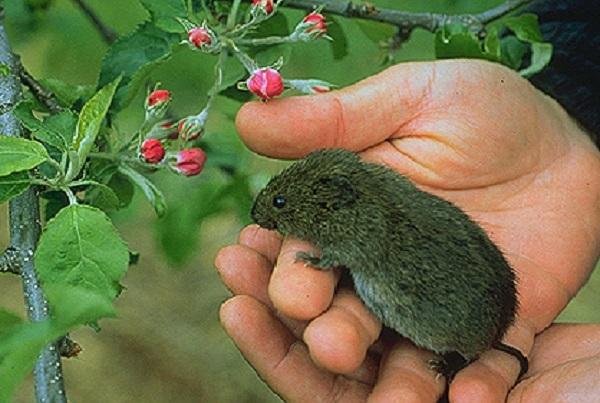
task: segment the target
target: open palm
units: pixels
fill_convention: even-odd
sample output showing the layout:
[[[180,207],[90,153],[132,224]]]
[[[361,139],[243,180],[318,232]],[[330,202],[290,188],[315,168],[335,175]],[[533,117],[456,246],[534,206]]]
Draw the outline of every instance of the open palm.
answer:
[[[411,178],[422,189],[448,199],[463,209],[487,231],[517,272],[520,307],[518,319],[503,341],[528,354],[536,335],[549,325],[587,278],[599,254],[600,236],[600,157],[596,148],[559,105],[503,66],[479,61],[445,61],[399,65],[344,90],[319,96],[286,99],[266,104],[250,103],[238,114],[238,127],[245,142],[257,152],[274,157],[295,158],[322,147],[343,147],[360,153],[366,160],[382,163]],[[302,363],[300,375],[277,367],[277,375],[257,364],[273,358],[273,352],[254,350],[258,357],[249,359],[276,390],[291,401],[318,396],[329,402],[342,395],[353,400],[410,401],[435,401],[444,388],[424,362],[428,354],[399,339],[378,342],[383,361],[369,348],[378,340],[381,327],[354,294],[341,288],[336,294],[337,274],[314,271],[293,262],[294,251],[311,247],[293,239],[280,240],[277,235],[251,227],[240,236],[240,244],[223,250],[216,261],[227,285],[240,296],[226,304],[222,312],[222,321],[244,354],[255,343],[247,327],[271,325],[274,334],[299,348],[286,350],[280,361],[297,356]],[[492,350],[458,374],[450,389],[451,401],[504,401],[518,374],[518,364],[512,357]],[[240,313],[261,312],[266,315],[237,333],[241,324],[230,321]],[[239,271],[263,273],[239,285]]]

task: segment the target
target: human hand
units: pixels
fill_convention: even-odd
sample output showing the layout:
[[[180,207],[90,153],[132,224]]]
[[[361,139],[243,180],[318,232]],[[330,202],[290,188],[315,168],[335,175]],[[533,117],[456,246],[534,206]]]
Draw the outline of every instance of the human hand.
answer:
[[[554,324],[536,337],[535,343],[530,356],[530,369],[526,378],[517,385],[509,394],[508,403],[527,402],[586,402],[594,400],[593,396],[600,396],[600,382],[597,375],[600,371],[600,324]]]
[[[600,160],[598,151],[585,135],[557,104],[537,91],[526,81],[502,66],[480,61],[442,61],[431,63],[409,63],[396,66],[346,89],[318,96],[288,98],[264,104],[251,103],[244,106],[238,116],[238,129],[246,144],[257,152],[274,157],[295,158],[321,147],[342,147],[358,152],[367,160],[386,164],[412,179],[419,187],[455,203],[481,224],[515,269],[519,278],[520,310],[515,324],[503,341],[528,354],[535,334],[547,327],[587,278],[598,256],[600,213],[596,207],[600,194]],[[277,264],[264,280],[268,287],[268,296],[232,290],[254,297],[226,305],[222,319],[226,329],[231,332],[231,311],[253,309],[258,312],[257,300],[271,305],[282,317],[308,321],[302,336],[312,360],[330,373],[351,374],[370,364],[366,351],[378,337],[380,325],[352,293],[334,293],[338,276],[295,265],[292,258],[297,250],[307,250],[308,246],[286,239],[270,261]],[[451,401],[503,401],[514,382],[519,370],[516,360],[499,351],[490,351],[458,374],[451,386]],[[398,379],[385,390],[384,368],[395,368],[387,372],[411,381],[403,396],[415,396],[415,401],[436,401],[432,392],[441,390],[433,374],[425,365],[407,371],[397,367],[393,359],[390,365],[382,364],[379,379],[372,370],[370,379],[377,386],[366,394],[376,401],[378,396],[387,401],[381,391],[397,392]],[[264,257],[264,250],[243,244],[222,251],[216,261],[228,285],[225,260],[239,258],[245,252],[236,248],[248,248]],[[424,354],[405,343],[386,349],[386,357],[405,354],[422,358]],[[294,387],[314,390],[309,379],[302,383],[287,370],[278,376],[296,380]],[[231,335],[240,347],[250,340],[244,334]],[[288,392],[280,387],[281,379],[277,378],[271,385],[286,397]],[[254,356],[249,359],[255,366],[261,358]],[[259,369],[267,380],[274,378]],[[254,326],[267,325],[259,320]]]
[[[267,288],[275,260],[282,247],[294,250],[308,247],[300,241],[285,240],[286,246],[277,234],[252,225],[244,229],[240,235],[239,244],[225,248],[218,258],[217,263],[222,276],[229,288],[238,295],[225,303],[220,312],[226,329],[244,354],[266,381],[287,401],[324,401],[363,402],[370,397],[371,401],[434,402],[444,388],[439,380],[432,384],[425,363],[432,355],[399,338],[380,341],[378,346],[383,355],[370,351],[357,370],[345,375],[317,367],[302,339],[302,333],[306,334],[307,322],[291,320],[274,313],[274,308],[268,297]],[[600,395],[600,386],[596,375],[600,369],[600,325],[555,324],[538,335],[530,355],[530,369],[525,378],[509,393],[508,402],[553,402],[558,398],[562,401],[588,401],[590,396]],[[338,320],[334,324],[342,330],[349,323],[351,327],[341,334],[356,335],[355,329],[375,337],[379,330],[377,323],[365,321],[369,316],[345,289],[336,295],[327,315]],[[331,360],[344,367],[349,362],[343,354],[346,349],[342,348],[337,357],[335,346],[325,346]],[[345,339],[338,342],[360,347],[360,340]],[[309,330],[308,341],[312,341]]]
[[[381,401],[423,402],[434,401],[443,392],[445,385],[443,378],[436,379],[431,376],[427,362],[434,357],[433,353],[418,349],[409,342],[398,337],[384,338],[378,342],[377,351],[366,351],[380,334],[381,325],[349,289],[339,288],[334,296],[333,283],[338,279],[339,271],[319,271],[305,267],[303,263],[295,263],[295,252],[311,248],[308,243],[288,238],[284,240],[276,233],[251,225],[240,232],[239,243],[222,249],[215,262],[226,285],[236,295],[221,306],[221,322],[246,358],[276,393],[289,402],[365,402],[369,396],[376,401],[378,395]],[[279,310],[271,301],[270,295],[275,295],[282,301],[284,297],[279,292],[287,292],[297,305],[289,305]],[[286,285],[292,287],[285,290],[274,290],[270,288],[282,280],[281,275],[294,277]],[[313,320],[294,319],[284,313],[289,310],[294,317],[310,317],[326,304],[327,311]]]

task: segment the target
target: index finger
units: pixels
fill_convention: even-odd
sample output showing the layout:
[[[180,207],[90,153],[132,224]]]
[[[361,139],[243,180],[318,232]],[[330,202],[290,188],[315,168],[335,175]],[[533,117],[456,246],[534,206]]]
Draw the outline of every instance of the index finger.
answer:
[[[319,270],[309,266],[303,262],[296,259],[296,253],[301,251],[316,253],[315,249],[310,243],[291,238],[285,238],[282,244],[280,254],[270,279],[268,290],[270,299],[277,310],[284,315],[297,320],[309,320],[315,318],[329,307],[332,301],[339,275],[337,270]]]
[[[266,103],[252,102],[245,104],[238,113],[236,121],[237,129],[245,143],[256,152],[273,157],[286,158],[294,158],[301,157],[318,148],[342,147],[354,151],[360,151],[383,141],[395,133],[401,125],[414,117],[429,92],[434,67],[432,63],[404,63],[392,67],[376,75],[344,89],[320,95],[284,98]]]

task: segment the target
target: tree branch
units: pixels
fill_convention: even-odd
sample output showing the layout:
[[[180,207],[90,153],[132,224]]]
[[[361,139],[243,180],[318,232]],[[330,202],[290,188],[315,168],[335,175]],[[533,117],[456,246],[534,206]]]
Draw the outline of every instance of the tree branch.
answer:
[[[9,246],[0,256],[0,272],[7,272],[16,274],[20,274],[20,266],[18,260],[18,252],[13,248]]]
[[[18,58],[17,63],[18,74],[21,81],[33,94],[38,100],[46,106],[51,113],[55,114],[61,112],[62,108],[52,93],[43,88],[43,87],[25,68]]]
[[[115,31],[114,31],[103,23],[93,10],[82,0],[72,0],[80,9],[91,21],[107,44],[112,44],[118,37]]]
[[[464,24],[477,31],[481,31],[485,25],[528,3],[533,0],[509,0],[496,7],[479,14],[468,14],[452,15],[433,13],[406,12],[392,9],[379,8],[369,3],[356,3],[352,1],[334,0],[285,0],[283,6],[299,9],[313,10],[318,7],[323,7],[323,11],[333,14],[351,18],[358,18],[386,23],[397,26],[406,39],[415,28],[421,28],[434,33],[441,26],[450,23],[459,23]]]
[[[21,268],[21,274],[27,314],[32,322],[39,322],[48,319],[48,305],[37,278],[34,266],[33,255],[41,231],[40,224],[39,199],[34,189],[30,188],[9,202],[9,215],[11,246],[16,252],[15,259]],[[35,389],[38,402],[66,403],[60,357],[54,342],[42,349],[34,368]],[[8,39],[4,27],[4,9],[0,6],[0,63],[8,67],[10,73],[0,76],[0,105],[7,106],[14,105],[18,99],[20,92],[20,85],[17,77],[18,69],[9,45]],[[20,126],[15,116],[10,111],[0,115],[0,132],[9,136],[20,136]]]
[[[481,13],[476,16],[481,22],[485,24],[498,19],[511,12],[531,2],[531,0],[509,0],[496,7]]]

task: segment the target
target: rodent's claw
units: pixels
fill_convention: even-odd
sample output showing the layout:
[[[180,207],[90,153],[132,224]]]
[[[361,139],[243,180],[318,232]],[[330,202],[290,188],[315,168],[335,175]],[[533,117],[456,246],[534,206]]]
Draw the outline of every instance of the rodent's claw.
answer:
[[[302,251],[300,251],[296,253],[295,260],[297,262],[302,262],[308,265],[318,265],[320,259],[319,257],[312,254],[313,253]]]
[[[456,374],[458,372],[469,364],[471,362],[462,357],[458,352],[443,353],[439,359],[434,359],[427,361],[431,369],[438,373],[437,374],[445,377],[449,384],[452,381]]]
[[[325,265],[323,261],[320,257],[316,256],[309,252],[300,251],[296,253],[295,261],[298,262],[300,261],[306,263],[304,264],[320,270],[328,270],[332,268],[330,265]]]

